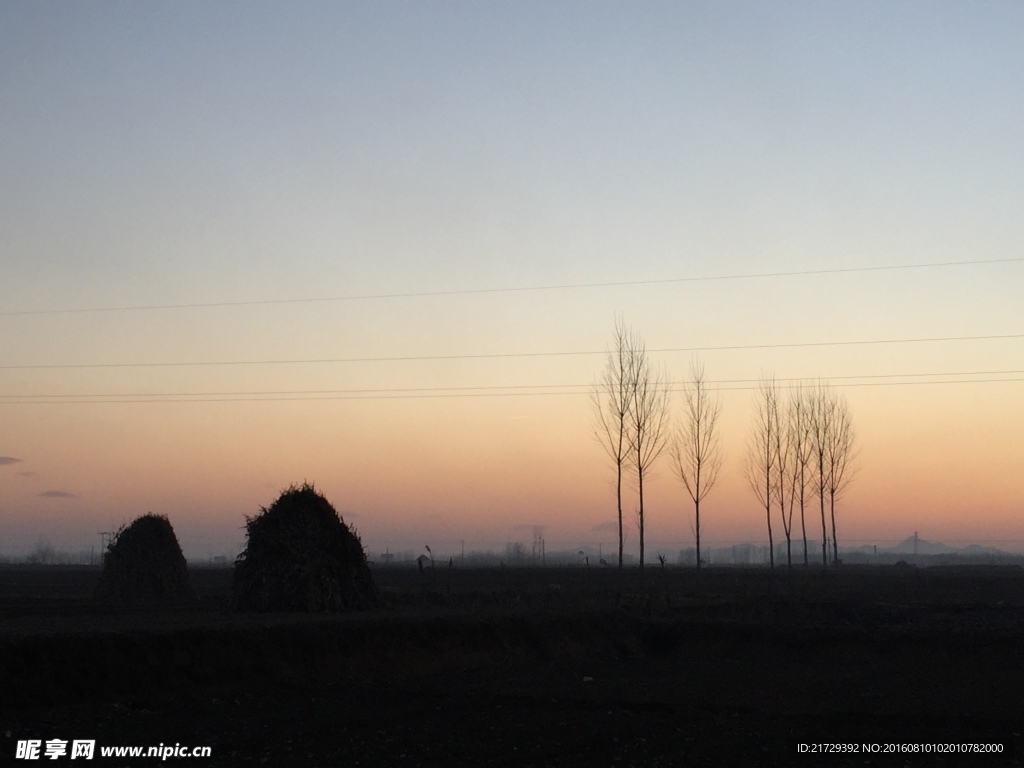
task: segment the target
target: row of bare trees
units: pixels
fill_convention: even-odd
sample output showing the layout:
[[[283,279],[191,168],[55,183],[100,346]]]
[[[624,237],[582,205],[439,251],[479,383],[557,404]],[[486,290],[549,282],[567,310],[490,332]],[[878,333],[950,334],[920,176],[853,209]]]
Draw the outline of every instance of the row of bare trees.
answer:
[[[595,434],[609,455],[616,469],[616,486],[618,534],[618,567],[623,567],[624,526],[623,515],[623,487],[628,471],[635,477],[638,495],[637,522],[639,532],[640,564],[644,563],[645,539],[644,481],[654,462],[664,450],[669,431],[668,386],[667,375],[663,369],[655,369],[647,355],[645,345],[641,337],[617,318],[611,348],[608,353],[605,369],[593,394],[593,401],[597,422]]]
[[[636,521],[639,533],[640,567],[645,562],[645,523],[644,484],[656,459],[668,448],[673,467],[694,506],[694,530],[698,570],[701,566],[701,504],[718,480],[723,461],[718,432],[721,400],[709,387],[701,363],[692,362],[681,418],[673,425],[670,413],[670,382],[664,368],[654,368],[641,337],[618,318],[604,369],[591,397],[596,417],[595,435],[615,467],[618,534],[618,566],[623,567],[624,525],[623,483],[634,486],[637,493]],[[788,564],[791,568],[795,510],[799,509],[804,564],[808,566],[807,508],[814,495],[818,497],[821,520],[823,565],[828,563],[828,543],[831,538],[833,562],[839,563],[834,507],[853,474],[854,436],[847,402],[829,386],[795,387],[785,399],[773,376],[764,376],[755,396],[754,422],[743,472],[766,515],[771,567],[775,565],[773,510],[778,513],[786,540]],[[831,537],[826,522],[826,500],[830,511]]]
[[[809,564],[806,516],[810,493],[818,497],[821,521],[823,565],[828,563],[828,543],[831,538],[833,563],[839,563],[835,511],[836,503],[852,478],[855,441],[850,412],[846,400],[831,387],[821,382],[812,387],[798,386],[790,389],[788,398],[784,398],[774,377],[766,376],[761,381],[755,396],[754,420],[744,469],[747,482],[765,511],[769,541],[770,563],[774,568],[774,541],[771,512],[777,509],[786,540],[787,566],[792,567],[793,518],[795,509],[799,508],[804,566]],[[830,513],[831,531],[826,520],[826,499]]]
[[[653,464],[668,446],[676,470],[694,504],[697,562],[700,567],[700,504],[716,483],[722,464],[717,432],[717,422],[721,407],[718,397],[708,389],[701,366],[695,362],[691,371],[695,385],[687,392],[685,414],[681,423],[673,427],[670,416],[670,383],[665,369],[653,367],[642,338],[619,318],[603,371],[592,397],[596,418],[595,435],[615,466],[618,534],[618,566],[622,568],[624,539],[623,486],[628,474],[635,479],[638,505],[636,511],[639,540],[639,561],[642,568],[645,561],[645,525],[644,482]]]

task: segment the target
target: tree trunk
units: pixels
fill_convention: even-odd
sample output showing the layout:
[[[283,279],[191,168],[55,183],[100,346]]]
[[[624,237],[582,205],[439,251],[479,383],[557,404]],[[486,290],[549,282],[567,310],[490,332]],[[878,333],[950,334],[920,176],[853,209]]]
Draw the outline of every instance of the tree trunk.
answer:
[[[644,513],[643,480],[643,474],[641,471],[638,475],[639,511],[639,565],[642,570],[644,566],[645,543],[644,532]]]
[[[697,500],[695,502],[695,515],[696,523],[695,527],[696,541],[696,558],[697,556],[696,565],[699,572],[701,565],[700,527],[699,495]]]
[[[824,495],[823,491],[820,496],[821,521],[823,538],[822,543],[822,548],[823,566],[827,566],[827,537],[828,532],[825,515]]]
[[[802,535],[803,539],[803,549],[804,563],[805,567],[809,567],[808,548],[805,515],[805,499],[803,490],[801,490],[800,502]]]
[[[622,465],[620,461],[618,465],[617,490],[618,528],[618,566],[620,570],[623,568],[623,549],[624,537],[623,522],[622,499]]]
[[[833,558],[834,565],[838,566],[840,562],[838,556],[838,550],[836,534],[835,517],[835,495],[830,493],[830,506],[832,530]]]

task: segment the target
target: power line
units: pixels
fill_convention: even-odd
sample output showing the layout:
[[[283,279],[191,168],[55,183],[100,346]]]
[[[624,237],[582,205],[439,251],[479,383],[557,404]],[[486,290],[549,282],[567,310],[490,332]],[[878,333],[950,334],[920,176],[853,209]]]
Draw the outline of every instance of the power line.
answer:
[[[444,392],[409,394],[386,394],[384,389],[381,394],[352,394],[293,396],[286,392],[279,396],[207,396],[142,395],[120,399],[29,399],[42,397],[53,398],[58,396],[0,396],[0,405],[131,404],[180,403],[274,402],[365,400],[445,399],[529,396],[588,395],[587,391]],[[845,383],[831,385],[839,388],[875,387],[882,386],[908,386],[1023,382],[1024,378],[1000,378],[996,379],[972,379],[917,381],[900,381]],[[719,391],[754,391],[757,386],[724,387]],[[800,385],[781,385],[779,389],[793,389]],[[111,396],[86,396],[80,397],[115,397]]]
[[[551,357],[606,355],[608,350],[593,351],[570,351],[441,355],[395,356],[348,358],[282,359],[238,361],[213,361],[197,362],[187,361],[131,363],[28,364],[24,365],[0,365],[0,370],[87,369],[234,366],[321,364],[390,362]],[[666,348],[648,349],[649,353],[732,351],[765,349],[828,347],[944,342],[1017,339],[1024,338],[1024,334],[1001,334],[993,335],[933,337],[894,339],[855,340],[824,342],[811,342]]]
[[[1024,261],[1024,256],[1016,258],[910,264],[754,273],[593,283],[582,283],[494,288],[345,295],[339,296],[168,304],[136,305],[105,307],[2,311],[0,316],[46,315],[196,309],[205,308],[258,306],[309,303],[324,303],[510,293],[593,289],[600,288],[691,283],[820,275],[859,273],[1015,263]]]
[[[167,398],[159,402],[171,402],[181,398],[289,397],[325,395],[436,395],[452,393],[511,395],[520,393],[533,394],[524,390],[548,390],[538,394],[589,394],[594,387],[594,383],[534,384],[386,388],[340,389],[271,390],[156,392],[74,393],[48,394],[0,394],[0,400],[58,400],[110,398],[138,398],[129,402],[147,402],[159,398]],[[986,370],[982,371],[952,371],[781,378],[776,381],[781,388],[790,388],[809,382],[825,381],[831,384],[838,380],[914,378],[966,376],[1009,376],[1024,374],[1024,370]],[[1021,379],[979,379],[927,382],[880,382],[886,384],[969,383],[979,381],[1017,381]],[[754,378],[707,380],[712,385],[758,384],[761,380]],[[680,380],[667,382],[668,389],[685,388],[691,382]],[[874,386],[876,382],[855,382],[833,386]],[[732,387],[722,388],[726,391],[748,391],[757,387]]]

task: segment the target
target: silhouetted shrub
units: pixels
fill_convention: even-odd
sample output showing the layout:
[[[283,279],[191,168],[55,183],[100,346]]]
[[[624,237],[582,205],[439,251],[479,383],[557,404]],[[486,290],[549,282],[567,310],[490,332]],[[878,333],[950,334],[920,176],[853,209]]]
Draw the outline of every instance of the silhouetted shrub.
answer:
[[[269,508],[262,507],[258,515],[246,518],[247,547],[236,560],[233,582],[233,604],[237,609],[263,611],[333,611],[365,608],[376,604],[377,596],[360,538],[343,521],[333,507],[311,484],[287,488]]]
[[[166,516],[147,513],[126,526],[122,526],[112,538],[105,553],[102,573],[95,592],[96,598],[110,600],[174,603],[188,602],[195,597],[189,583],[187,565],[172,526]]]

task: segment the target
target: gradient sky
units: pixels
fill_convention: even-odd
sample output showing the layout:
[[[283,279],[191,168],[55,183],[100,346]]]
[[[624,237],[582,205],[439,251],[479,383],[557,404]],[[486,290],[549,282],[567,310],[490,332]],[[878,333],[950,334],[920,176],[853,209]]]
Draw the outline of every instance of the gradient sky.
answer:
[[[702,539],[714,545],[766,539],[762,513],[741,475],[756,378],[820,377],[843,387],[859,438],[858,473],[839,509],[840,543],[888,543],[910,536],[1024,550],[1024,218],[1024,6],[1018,3],[254,3],[0,2],[0,458],[0,554],[24,554],[43,542],[68,551],[98,545],[98,535],[147,511],[168,514],[189,557],[236,553],[245,519],[292,482],[313,481],[358,529],[370,550],[500,548],[545,524],[549,549],[614,542],[614,477],[593,435],[588,389],[603,366],[602,354],[439,359],[446,356],[597,352],[607,347],[617,312],[655,349],[695,349],[723,395],[724,476],[704,507]],[[649,552],[692,547],[690,512],[681,485],[665,462],[649,485]],[[694,351],[651,353],[681,383]],[[775,346],[964,336],[1013,338],[828,346]],[[950,263],[961,265],[816,274],[810,272]],[[603,283],[607,286],[479,292]],[[789,275],[667,282],[769,273]]]

